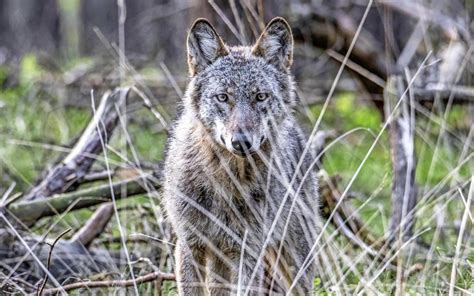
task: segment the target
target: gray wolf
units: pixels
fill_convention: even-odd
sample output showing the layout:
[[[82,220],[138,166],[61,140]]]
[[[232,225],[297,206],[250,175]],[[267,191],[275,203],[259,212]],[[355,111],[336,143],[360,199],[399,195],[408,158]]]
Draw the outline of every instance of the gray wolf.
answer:
[[[233,47],[227,45],[207,20],[199,18],[192,26],[187,38],[188,64],[191,78],[183,100],[183,110],[176,122],[169,138],[164,171],[163,202],[167,215],[177,237],[175,260],[179,295],[246,295],[290,294],[307,295],[311,293],[315,272],[313,256],[310,252],[319,234],[319,223],[317,182],[310,168],[311,161],[309,153],[304,153],[305,141],[303,134],[292,113],[296,105],[295,83],[290,71],[293,55],[293,39],[290,27],[283,18],[274,18],[268,25],[254,45]]]

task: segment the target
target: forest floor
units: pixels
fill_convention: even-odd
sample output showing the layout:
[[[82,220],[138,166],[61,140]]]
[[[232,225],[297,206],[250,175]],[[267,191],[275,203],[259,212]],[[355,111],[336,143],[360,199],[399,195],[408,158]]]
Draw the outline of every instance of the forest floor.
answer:
[[[444,294],[448,292],[452,269],[458,271],[455,283],[457,291],[474,291],[472,220],[470,215],[460,249],[455,251],[469,194],[469,183],[474,169],[472,137],[473,115],[472,105],[455,105],[447,112],[417,106],[415,144],[417,165],[416,176],[418,201],[414,237],[417,245],[404,257],[406,270],[403,289],[408,293]],[[92,117],[92,97],[98,105],[102,89],[93,92],[67,83],[68,75],[77,72],[80,65],[95,62],[91,60],[81,60],[51,70],[41,64],[34,55],[26,55],[16,70],[0,65],[0,197],[14,183],[14,192],[24,192],[31,188],[45,170],[65,155]],[[384,123],[383,115],[366,99],[351,91],[338,91],[331,100],[319,126],[323,130],[334,130],[339,135],[348,134],[331,142],[324,157],[323,169],[330,176],[339,175],[338,188],[343,191],[355,175],[355,180],[350,189],[350,202],[357,209],[367,228],[381,239],[387,233],[391,210],[391,193],[392,175],[390,144],[385,130],[359,173],[355,174]],[[136,263],[155,265],[167,272],[171,271],[166,261],[161,260],[162,252],[169,252],[169,247],[161,242],[159,235],[163,218],[158,215],[159,198],[140,195],[117,202],[121,230],[116,220],[112,219],[103,234],[93,242],[93,246],[119,251],[124,251],[119,232],[125,232],[127,251],[137,258],[148,258],[152,263]],[[166,128],[139,102],[131,102],[128,107],[126,128],[120,127],[108,145],[107,161],[100,157],[94,166],[94,170],[103,170],[107,162],[112,169],[130,167],[135,161],[156,164],[162,161],[166,138]],[[342,235],[336,235],[329,244],[339,256],[334,263],[336,267],[329,276],[340,279],[339,286],[327,283],[326,276],[315,279],[318,294],[332,294],[338,291],[369,293],[362,283],[369,282],[375,291],[391,295],[396,288],[397,269],[387,265],[388,260],[376,261],[355,247]],[[61,216],[44,219],[31,228],[31,234],[43,235],[48,230],[47,237],[52,239],[68,228],[73,229],[65,238],[71,235],[84,224],[94,211],[90,208],[71,212]],[[298,116],[308,133],[322,111],[322,103],[299,107]],[[149,66],[138,72],[145,86],[149,81],[166,81],[167,73]],[[95,279],[114,278],[118,274],[127,279],[130,271],[124,268],[97,275]],[[177,102],[180,94],[168,89],[166,93],[156,94],[154,103],[159,103],[162,97],[167,96],[167,101]],[[170,124],[177,107],[172,104],[163,106]],[[171,295],[176,293],[174,282],[166,282],[162,289]],[[176,88],[185,87],[184,72],[173,75],[179,77]],[[139,286],[141,292],[152,292],[155,287],[152,283]],[[330,226],[326,231],[329,237],[336,229]],[[54,220],[56,224],[52,229],[48,229]],[[142,270],[154,270],[151,265]],[[302,92],[301,97],[313,96]],[[130,138],[128,145],[125,136]]]

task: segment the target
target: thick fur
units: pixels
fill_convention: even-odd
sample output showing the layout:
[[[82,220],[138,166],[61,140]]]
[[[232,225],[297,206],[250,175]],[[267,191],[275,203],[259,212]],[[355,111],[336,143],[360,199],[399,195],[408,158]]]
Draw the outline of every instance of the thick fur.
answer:
[[[289,71],[291,65],[293,42],[290,28],[284,19],[276,18],[269,25],[253,47],[228,47],[206,20],[200,19],[193,25],[188,38],[188,62],[192,77],[183,101],[183,111],[177,120],[169,140],[165,167],[164,206],[177,237],[175,261],[179,295],[217,295],[240,294],[261,295],[285,293],[307,295],[311,293],[315,270],[310,250],[319,234],[318,196],[316,179],[310,169],[309,155],[302,157],[305,144],[304,137],[292,114],[295,103],[294,81]],[[237,133],[243,133],[252,145],[244,155],[237,154],[231,141]],[[298,272],[302,267],[304,271],[296,278]]]

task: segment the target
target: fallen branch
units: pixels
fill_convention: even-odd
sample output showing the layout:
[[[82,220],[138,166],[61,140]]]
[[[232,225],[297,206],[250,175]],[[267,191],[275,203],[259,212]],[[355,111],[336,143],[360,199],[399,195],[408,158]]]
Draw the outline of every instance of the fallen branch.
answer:
[[[129,287],[157,280],[162,281],[172,281],[176,280],[175,275],[171,273],[164,273],[160,271],[156,271],[146,275],[138,277],[134,280],[119,280],[99,281],[79,282],[62,286],[62,290],[69,291],[79,289],[106,288],[121,287]],[[51,288],[43,291],[42,295],[51,295],[61,291],[59,288]]]
[[[90,245],[92,241],[102,233],[113,215],[114,211],[113,204],[108,202],[107,204],[101,205],[88,220],[84,226],[71,238],[71,241],[79,243],[86,247]]]
[[[96,159],[97,155],[101,153],[103,147],[109,140],[118,121],[118,115],[117,110],[124,105],[129,92],[130,88],[118,88],[111,92],[106,92],[103,96],[94,116],[78,141],[67,156],[61,162],[51,169],[44,179],[29,192],[25,195],[24,199],[28,201],[46,198],[55,194],[62,193],[74,188],[86,174],[90,169]]]
[[[414,95],[416,100],[423,103],[428,102],[435,102],[435,98],[437,97],[444,102],[448,102],[451,99],[453,103],[460,104],[474,104],[474,87],[458,86],[443,86],[437,85],[431,86],[429,85],[424,88],[414,88],[410,90]]]
[[[35,222],[44,217],[51,216],[66,212],[84,208],[107,202],[112,200],[113,196],[117,199],[131,197],[135,195],[147,193],[145,188],[140,181],[152,175],[149,174],[141,177],[116,182],[110,185],[108,184],[82,190],[57,195],[47,199],[41,199],[10,204],[7,209],[7,213],[13,215],[19,220],[27,225],[31,225]],[[124,197],[121,193],[124,185],[128,196]],[[158,189],[159,185],[154,182],[154,188]]]

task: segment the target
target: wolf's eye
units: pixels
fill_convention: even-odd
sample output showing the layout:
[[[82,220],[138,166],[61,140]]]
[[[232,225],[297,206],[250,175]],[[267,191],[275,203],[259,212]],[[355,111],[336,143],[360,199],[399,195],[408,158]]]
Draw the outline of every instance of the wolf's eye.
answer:
[[[265,100],[270,96],[266,93],[259,93],[256,95],[256,99],[259,101],[263,101]]]
[[[228,99],[228,95],[226,94],[219,94],[215,96],[216,99],[221,102],[226,102]]]

